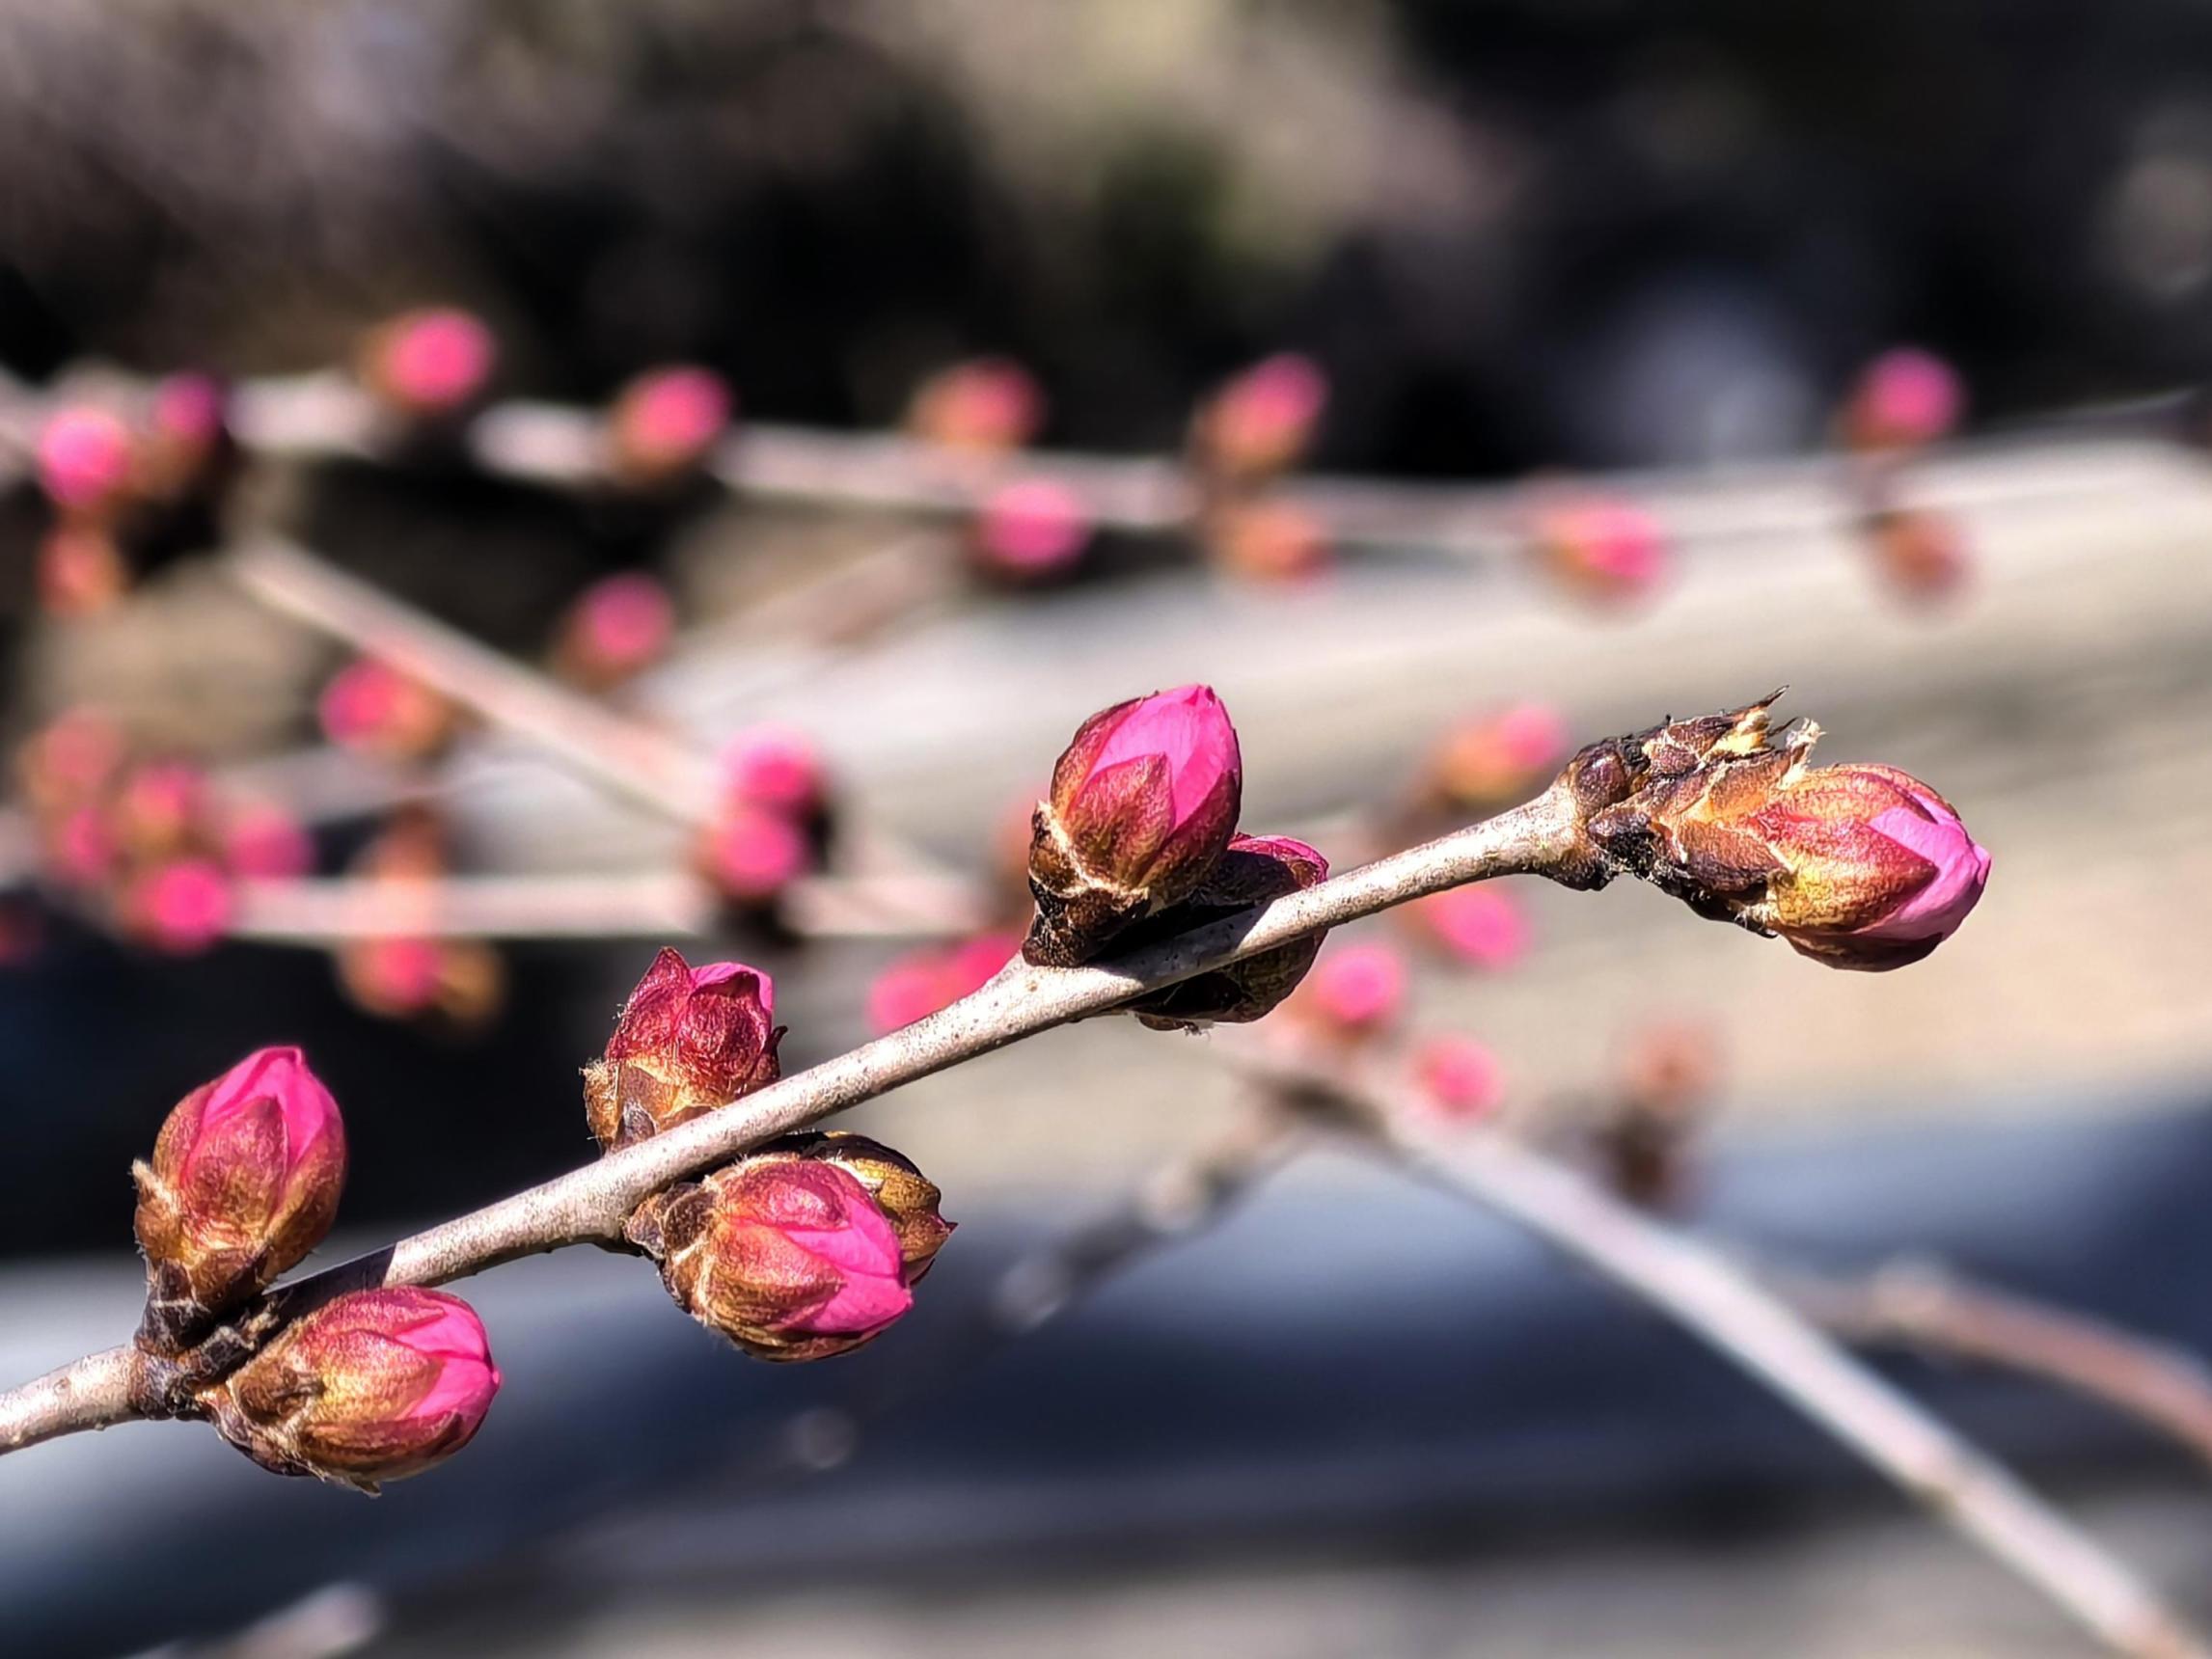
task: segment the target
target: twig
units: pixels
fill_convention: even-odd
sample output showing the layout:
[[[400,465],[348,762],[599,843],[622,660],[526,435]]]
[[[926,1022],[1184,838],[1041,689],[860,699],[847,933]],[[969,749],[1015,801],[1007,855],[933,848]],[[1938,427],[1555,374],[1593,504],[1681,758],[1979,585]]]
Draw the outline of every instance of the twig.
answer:
[[[1576,830],[1572,802],[1563,785],[1526,805],[1273,902],[1167,938],[1113,960],[1075,969],[1043,968],[1016,960],[978,992],[915,1023],[590,1165],[271,1292],[266,1304],[241,1315],[272,1325],[342,1291],[377,1284],[436,1285],[510,1261],[581,1242],[618,1247],[624,1219],[649,1193],[720,1164],[763,1140],[799,1129],[912,1081],[1071,1020],[1108,1012],[1133,995],[1454,885],[1508,874],[1549,874],[1574,854]],[[110,1355],[98,1402],[56,1416],[50,1378],[0,1395],[0,1446],[14,1448],[99,1422],[123,1421],[144,1412],[131,1399],[129,1359]]]
[[[2134,1416],[2173,1438],[2208,1465],[2212,1465],[2212,1375],[2196,1356],[2140,1337],[2092,1318],[1974,1284],[1927,1263],[1898,1263],[1857,1280],[1796,1271],[1763,1271],[1761,1276],[1807,1318],[1855,1346],[1902,1346],[2038,1376]]]
[[[2139,1659],[2203,1659],[2212,1652],[2179,1616],[2121,1564],[2006,1470],[1853,1359],[1718,1251],[1623,1204],[1574,1172],[1491,1129],[1442,1131],[1421,1129],[1403,1108],[1400,1086],[1307,1060],[1252,1059],[1248,1068],[1296,1091],[1321,1089],[1357,1113],[1360,1140],[1385,1149],[1409,1168],[1515,1220],[1676,1321],[1767,1385],[1862,1455],[1930,1510],[2042,1591],[2113,1650]]]

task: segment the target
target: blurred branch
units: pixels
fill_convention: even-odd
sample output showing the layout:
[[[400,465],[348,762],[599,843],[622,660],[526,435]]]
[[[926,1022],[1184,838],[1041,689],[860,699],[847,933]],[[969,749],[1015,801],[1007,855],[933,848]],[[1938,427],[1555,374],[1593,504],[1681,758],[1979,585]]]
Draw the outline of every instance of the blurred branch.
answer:
[[[1805,1316],[1854,1346],[1898,1346],[2018,1372],[2062,1386],[2149,1424],[2212,1466],[2212,1375],[2196,1356],[2139,1337],[2098,1319],[1971,1283],[1929,1264],[1900,1262],[1861,1279],[1816,1275],[1793,1269],[1761,1275]]]
[[[2006,1470],[1843,1352],[1783,1300],[1734,1265],[1722,1253],[1618,1201],[1570,1169],[1489,1129],[1423,1129],[1406,1109],[1404,1085],[1342,1064],[1254,1052],[1241,1059],[1249,1074],[1278,1083],[1291,1101],[1318,1096],[1352,1112],[1360,1140],[1384,1150],[1410,1170],[1515,1220],[1705,1341],[1857,1452],[1925,1507],[2040,1591],[2114,1651],[2137,1659],[2202,1659],[2212,1651],[2154,1591]]]
[[[563,1176],[269,1292],[234,1317],[248,1340],[262,1340],[299,1313],[345,1291],[380,1284],[445,1284],[524,1256],[586,1242],[619,1248],[626,1217],[651,1193],[717,1166],[749,1149],[927,1075],[1063,1023],[1111,1011],[1133,996],[1450,886],[1508,874],[1549,874],[1576,856],[1579,829],[1570,791],[1562,783],[1522,807],[1279,899],[1087,966],[1047,969],[1016,959],[977,992],[911,1025]],[[147,1359],[100,1355],[107,1386],[97,1404],[56,1414],[53,1376],[0,1395],[0,1448],[12,1449],[90,1426],[175,1410]]]

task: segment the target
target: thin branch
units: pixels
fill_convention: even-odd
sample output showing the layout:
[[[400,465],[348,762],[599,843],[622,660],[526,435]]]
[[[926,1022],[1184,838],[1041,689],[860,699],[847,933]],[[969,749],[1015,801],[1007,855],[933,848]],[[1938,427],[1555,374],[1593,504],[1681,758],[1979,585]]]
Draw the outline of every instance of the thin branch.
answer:
[[[1385,1149],[1406,1166],[1513,1219],[1679,1324],[1761,1381],[1860,1455],[1924,1506],[2048,1596],[2116,1652],[2137,1659],[2204,1659],[2212,1652],[2176,1613],[2107,1552],[1994,1461],[1847,1354],[1716,1250],[1616,1200],[1568,1168],[1489,1129],[1424,1129],[1404,1107],[1401,1086],[1307,1061],[1253,1058],[1249,1069],[1293,1090],[1322,1090],[1358,1113],[1361,1139]]]
[[[140,1415],[128,1404],[135,1375],[137,1355],[131,1348],[115,1348],[93,1354],[49,1373],[0,1397],[0,1455],[65,1434],[104,1428]]]
[[[1576,833],[1573,804],[1562,786],[1526,805],[1276,901],[1159,941],[1122,957],[1079,968],[1044,968],[1017,959],[978,992],[915,1023],[592,1164],[278,1290],[240,1317],[275,1325],[336,1293],[375,1284],[437,1285],[522,1257],[585,1242],[618,1248],[624,1219],[650,1193],[725,1162],[760,1141],[805,1127],[902,1085],[1063,1023],[1108,1012],[1130,997],[1450,886],[1508,874],[1548,874],[1573,854]],[[141,1415],[123,1380],[112,1380],[94,1408],[79,1404],[68,1423],[51,1422],[51,1377],[0,1396],[0,1444],[25,1444],[74,1428]],[[104,1356],[112,1379],[129,1378],[128,1357]]]
[[[1761,1275],[1805,1316],[1856,1346],[1898,1346],[2035,1375],[2133,1416],[2174,1439],[2208,1465],[2212,1465],[2212,1375],[2195,1355],[2153,1342],[2095,1319],[1971,1283],[1930,1264],[1899,1262],[1857,1279],[1816,1275],[1794,1269]]]

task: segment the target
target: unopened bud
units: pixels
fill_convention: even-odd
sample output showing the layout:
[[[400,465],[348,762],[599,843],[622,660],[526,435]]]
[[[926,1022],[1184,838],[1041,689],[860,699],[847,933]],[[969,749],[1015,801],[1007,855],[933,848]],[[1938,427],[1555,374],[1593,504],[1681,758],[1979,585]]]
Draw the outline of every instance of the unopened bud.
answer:
[[[233,805],[226,814],[221,833],[225,861],[233,875],[254,880],[291,880],[310,874],[315,865],[314,840],[299,818],[288,809],[271,801],[248,801]]]
[[[1363,942],[1343,945],[1323,954],[1291,1004],[1302,1021],[1319,1034],[1337,1043],[1355,1044],[1371,1040],[1397,1022],[1406,1008],[1409,977],[1404,957],[1385,944]]]
[[[85,802],[100,793],[120,770],[128,748],[124,734],[115,721],[90,708],[75,708],[63,713],[24,742],[16,757],[21,787],[35,809],[45,812]]]
[[[681,1184],[647,1201],[631,1219],[629,1237],[657,1261],[671,1295],[700,1321],[757,1357],[785,1361],[812,1360],[849,1351],[881,1333],[912,1306],[912,1285],[925,1272],[950,1228],[937,1213],[939,1193],[904,1158],[859,1137],[808,1135],[778,1141],[695,1183]]]
[[[1212,1023],[1244,1023],[1262,1019],[1291,995],[1312,967],[1326,933],[1320,929],[1277,948],[1178,982],[1125,1005],[1143,1024],[1155,1029],[1194,1029]],[[1154,931],[1193,927],[1314,885],[1329,873],[1326,858],[1308,844],[1289,837],[1256,837],[1237,834],[1193,895],[1124,937],[1133,945]]]
[[[560,667],[568,678],[596,692],[614,688],[653,665],[665,654],[675,632],[675,608],[664,585],[641,571],[608,577],[587,588],[571,606],[561,625],[555,655]]]
[[[40,434],[37,447],[38,476],[41,487],[57,511],[73,518],[93,520],[105,516],[123,501],[130,489],[134,444],[129,428],[119,417],[104,409],[78,407],[62,410],[49,421]]]
[[[717,762],[725,798],[775,810],[796,819],[805,819],[820,810],[828,799],[828,773],[817,745],[804,732],[793,727],[766,723],[740,731],[724,748]]]
[[[1624,501],[1593,499],[1556,504],[1536,516],[1533,541],[1540,559],[1568,588],[1598,605],[1615,608],[1648,598],[1667,573],[1666,539],[1655,519],[1643,508]]]
[[[1903,599],[1925,604],[1950,597],[1964,587],[1973,572],[1973,556],[1964,530],[1955,517],[1925,508],[1896,508],[1875,513],[1866,525],[1869,547],[1881,579]]]
[[[734,402],[727,383],[713,371],[693,366],[653,369],[632,380],[616,397],[608,421],[609,466],[617,480],[633,488],[665,488],[698,470],[729,426]]]
[[[302,1317],[203,1399],[219,1432],[257,1463],[277,1473],[312,1477],[374,1492],[380,1483],[421,1473],[461,1449],[478,1432],[502,1383],[481,1320],[465,1301],[438,1290],[386,1287],[344,1294]]]
[[[1178,903],[1198,889],[1233,835],[1241,804],[1242,765],[1235,728],[1211,687],[1192,685],[1114,705],[1085,721],[1054,768],[1049,800],[1038,804],[1033,823],[1028,873],[1039,911],[1024,952],[1035,964],[1064,966],[1082,962],[1133,921]]]
[[[320,1243],[335,1218],[346,1169],[345,1137],[337,1103],[296,1047],[271,1047],[259,1050],[179,1101],[163,1125],[150,1161],[133,1166],[139,1194],[134,1225],[149,1268],[149,1296],[141,1341],[161,1352],[177,1352],[209,1320],[263,1288]]]
[[[39,540],[36,582],[41,607],[57,618],[80,618],[98,614],[113,606],[131,585],[131,567],[112,530],[102,523],[61,523],[50,528]]]
[[[905,955],[887,966],[870,985],[866,1003],[869,1025],[879,1035],[909,1025],[980,989],[1021,949],[1020,935],[995,932],[947,947],[930,946]]]
[[[1423,790],[1439,808],[1456,813],[1488,813],[1520,802],[1550,778],[1570,748],[1570,728],[1558,709],[1530,701],[1463,721],[1447,732],[1428,759]]]
[[[114,805],[114,823],[119,837],[136,857],[156,857],[178,853],[198,845],[208,808],[209,793],[206,777],[199,769],[181,761],[154,761],[137,768],[124,778]]]
[[[1495,1055],[1486,1044],[1462,1035],[1443,1035],[1423,1042],[1413,1056],[1412,1069],[1421,1102],[1434,1118],[1455,1122],[1472,1122],[1492,1116],[1503,1099],[1503,1077]]]
[[[1209,517],[1206,545],[1221,568],[1234,576],[1266,583],[1305,581],[1321,575],[1329,565],[1332,549],[1326,530],[1312,513],[1288,502],[1232,502]]]
[[[1807,765],[1819,728],[1802,721],[1768,744],[1770,697],[1758,704],[1590,746],[1571,761],[1566,775],[1582,805],[1589,838],[1612,872],[1639,875],[1688,902],[1700,913],[1786,938],[1796,949],[1835,966],[1879,971],[1918,962],[1959,926],[1984,890],[1990,860],[1941,796],[1898,769],[1869,763],[1814,768]]]
[[[166,376],[154,389],[141,457],[142,481],[150,495],[173,503],[216,484],[234,455],[228,429],[228,394],[222,382],[205,373],[183,372]]]
[[[1483,884],[1450,888],[1402,907],[1403,915],[1451,960],[1476,969],[1497,973],[1515,965],[1528,953],[1531,930],[1522,907],[1507,892],[1492,884]]]
[[[1197,459],[1209,470],[1240,480],[1281,472],[1300,460],[1310,446],[1330,394],[1326,375],[1310,358],[1286,352],[1261,361],[1228,380],[1200,411],[1192,431]]]
[[[496,346],[489,329],[468,311],[443,307],[405,313],[383,324],[369,337],[361,353],[359,373],[364,385],[402,418],[421,422],[445,422],[469,411],[486,393],[496,358]]]
[[[922,438],[953,449],[988,454],[1000,453],[1027,445],[1044,420],[1044,396],[1035,379],[1019,364],[1004,358],[984,358],[951,366],[928,379],[914,394],[906,420],[910,429]]]
[[[1958,373],[1945,361],[1922,349],[1903,347],[1887,351],[1868,365],[1853,390],[1843,415],[1843,436],[1854,448],[1868,449],[1920,447],[1947,436],[1956,427],[1966,399]]]
[[[985,573],[1016,583],[1044,582],[1069,573],[1080,560],[1092,534],[1091,519],[1080,498],[1066,486],[1051,479],[1030,479],[1008,484],[994,492],[986,502],[973,531],[972,546],[975,560]]]
[[[324,735],[337,746],[390,761],[421,761],[436,755],[453,736],[456,722],[451,705],[433,690],[375,658],[361,658],[341,670],[324,688],[316,708]]]
[[[131,934],[159,950],[179,955],[194,955],[212,946],[227,934],[236,907],[232,884],[220,865],[205,857],[189,857],[167,860],[147,870],[131,883],[122,899],[123,919]]]
[[[724,808],[721,817],[705,833],[698,859],[700,871],[733,906],[754,911],[771,906],[793,882],[805,875],[814,862],[813,845],[802,824],[780,812],[737,802]]]
[[[649,1137],[775,1081],[780,1073],[776,1048],[783,1030],[773,1023],[774,986],[768,974],[736,963],[718,963],[692,968],[677,950],[663,948],[625,1003],[602,1057],[585,1070],[587,1123],[601,1145],[609,1150]]]

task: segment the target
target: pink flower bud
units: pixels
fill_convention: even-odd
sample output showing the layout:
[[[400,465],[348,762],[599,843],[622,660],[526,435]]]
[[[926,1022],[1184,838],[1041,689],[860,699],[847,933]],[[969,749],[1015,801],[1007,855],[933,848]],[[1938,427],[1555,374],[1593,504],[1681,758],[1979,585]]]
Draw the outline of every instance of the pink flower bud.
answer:
[[[107,811],[98,806],[88,804],[68,809],[52,828],[47,842],[48,868],[55,879],[67,885],[82,889],[96,888],[114,871],[119,852]]]
[[[1196,1029],[1212,1023],[1244,1023],[1262,1019],[1291,995],[1312,967],[1325,934],[1325,929],[1270,951],[1180,982],[1126,1004],[1140,1022],[1154,1029]],[[1124,935],[1124,943],[1134,945],[1156,932],[1193,927],[1314,885],[1328,875],[1327,859],[1310,845],[1290,837],[1257,837],[1236,834],[1194,895]]]
[[[1878,764],[1809,767],[1819,728],[1807,721],[1791,728],[1779,748],[1768,744],[1769,700],[1587,748],[1570,767],[1570,777],[1602,774],[1615,781],[1617,800],[1585,819],[1590,841],[1615,868],[1651,879],[1706,914],[1782,936],[1801,952],[1839,967],[1882,971],[1920,960],[1957,928],[1980,897],[1991,862],[1943,798],[1905,773]]]
[[[396,937],[353,940],[338,956],[340,980],[350,996],[368,1013],[389,1019],[413,1019],[436,1010],[445,993],[448,974],[448,947],[445,941],[427,938]]]
[[[1086,960],[1132,921],[1173,905],[1196,890],[1224,851],[1234,830],[1241,803],[1242,759],[1234,727],[1212,688],[1194,684],[1115,705],[1086,720],[1054,767],[1049,800],[1037,807],[1030,853],[1030,878],[1039,911],[1024,951],[1031,962],[1063,965]]]
[[[80,618],[98,614],[113,606],[131,585],[131,570],[124,554],[109,528],[100,524],[66,523],[50,527],[38,545],[37,585],[41,606],[57,618]]]
[[[38,440],[37,458],[41,485],[55,507],[71,516],[96,517],[120,503],[130,486],[134,444],[129,428],[116,415],[101,409],[77,407],[62,410],[47,422]]]
[[[1327,570],[1332,551],[1325,529],[1310,512],[1285,502],[1232,503],[1211,517],[1207,548],[1229,574],[1259,582],[1295,582],[1310,580]]]
[[[1495,972],[1515,966],[1527,953],[1531,933],[1523,909],[1510,894],[1489,884],[1449,888],[1404,907],[1403,913],[1451,958],[1470,967]]]
[[[1396,1022],[1404,1014],[1409,979],[1404,959],[1394,949],[1379,943],[1353,943],[1324,953],[1292,1004],[1309,1026],[1337,1041],[1355,1042],[1368,1040]]]
[[[250,801],[237,803],[229,811],[222,830],[225,861],[232,874],[245,879],[282,881],[308,875],[315,865],[314,841],[298,818],[287,809],[270,801]]]
[[[1869,542],[1879,575],[1893,591],[1906,600],[1923,605],[1954,596],[1973,575],[1973,554],[1961,525],[1950,515],[1925,509],[1904,508],[1876,513],[1868,524]]]
[[[1488,1118],[1496,1111],[1503,1098],[1503,1078],[1496,1057],[1487,1046],[1474,1039],[1458,1035],[1446,1035],[1429,1039],[1414,1052],[1413,1071],[1423,1103],[1438,1118],[1461,1123]]]
[[[48,810],[84,802],[101,792],[120,770],[128,748],[123,733],[114,721],[89,708],[68,709],[26,741],[18,754],[18,769],[26,795],[40,810]]]
[[[1570,748],[1571,737],[1565,718],[1550,705],[1531,701],[1464,721],[1446,734],[1428,762],[1429,790],[1446,810],[1487,812],[1525,798],[1554,775]]]
[[[1090,517],[1079,496],[1064,485],[1050,479],[1029,479],[1002,486],[988,499],[974,532],[973,550],[986,572],[1019,582],[1040,581],[1066,574],[1079,561],[1092,534]]]
[[[1263,360],[1226,382],[1200,414],[1194,434],[1200,460],[1214,470],[1241,478],[1279,472],[1298,461],[1309,447],[1329,395],[1326,375],[1310,358],[1287,352]]]
[[[631,1221],[628,1237],[658,1261],[670,1294],[699,1320],[757,1357],[786,1361],[817,1359],[852,1350],[879,1334],[912,1306],[912,1285],[925,1273],[951,1228],[938,1213],[939,1191],[899,1155],[856,1135],[802,1135],[776,1142],[693,1184],[679,1185],[645,1202]]]
[[[909,407],[908,425],[918,437],[955,449],[997,454],[1024,447],[1033,438],[1044,418],[1044,397],[1034,378],[1022,366],[1005,358],[984,358],[949,367],[923,383]]]
[[[382,758],[402,761],[428,759],[451,738],[454,722],[451,707],[435,692],[375,658],[361,658],[344,667],[325,688],[318,702],[318,718],[326,737],[337,746]]]
[[[653,369],[634,379],[618,394],[608,421],[613,468],[618,478],[637,487],[659,487],[690,474],[704,463],[730,424],[734,401],[728,385],[720,375],[696,366]]]
[[[981,988],[1020,950],[1021,937],[1010,933],[990,933],[949,948],[926,947],[902,957],[884,969],[871,984],[866,1001],[870,1027],[879,1035],[918,1021]]]
[[[1668,555],[1664,536],[1655,519],[1643,508],[1623,501],[1595,498],[1554,505],[1537,515],[1535,544],[1542,558],[1564,584],[1585,598],[1602,605],[1623,605],[1649,597],[1667,573]]]
[[[134,1229],[149,1265],[149,1297],[145,1332],[164,1351],[173,1351],[214,1317],[259,1292],[319,1244],[335,1218],[347,1166],[345,1137],[337,1103],[295,1047],[259,1049],[180,1101],[165,1121],[150,1161],[134,1166],[139,1193]]]
[[[675,608],[665,586],[650,575],[624,572],[593,584],[574,602],[563,624],[557,655],[569,676],[594,689],[606,689],[623,682],[657,662],[665,653],[675,632]]]
[[[726,799],[767,808],[793,818],[805,818],[824,805],[828,793],[827,772],[818,748],[806,733],[791,727],[764,723],[739,732],[724,747],[718,761]]]
[[[814,853],[803,827],[782,813],[739,802],[727,808],[707,835],[702,857],[703,875],[732,903],[744,907],[767,906],[811,867]]]
[[[344,1294],[302,1317],[205,1398],[217,1429],[256,1462],[278,1473],[310,1476],[373,1492],[380,1483],[420,1473],[460,1450],[478,1432],[502,1383],[481,1321],[466,1302],[442,1291],[392,1286]]]
[[[231,452],[227,422],[228,394],[222,383],[209,375],[186,372],[169,375],[160,381],[153,392],[140,469],[149,493],[165,502],[177,502],[209,481],[216,467]]]
[[[1918,447],[1947,437],[1957,425],[1966,400],[1957,371],[1940,358],[1918,348],[1902,347],[1887,351],[1869,364],[1852,393],[1844,417],[1845,435],[1854,446],[1863,449]]]
[[[205,776],[198,768],[178,761],[154,761],[138,768],[125,778],[115,804],[114,819],[120,836],[135,852],[148,857],[171,854],[196,841],[207,810],[208,793]]]
[[[467,311],[448,308],[410,312],[387,322],[370,335],[362,359],[363,382],[402,415],[415,420],[440,420],[456,415],[478,401],[488,388],[497,350],[488,327]]]
[[[134,883],[124,901],[125,918],[134,933],[159,950],[182,956],[208,949],[227,933],[234,911],[234,896],[229,878],[213,860],[195,857],[176,859],[153,868]]]
[[[736,963],[718,963],[692,968],[677,950],[662,949],[628,999],[601,1058],[587,1068],[585,1091],[588,1125],[604,1148],[613,1149],[656,1134],[775,1081],[780,1073],[776,1049],[783,1030],[773,1022],[774,988],[769,975]]]

